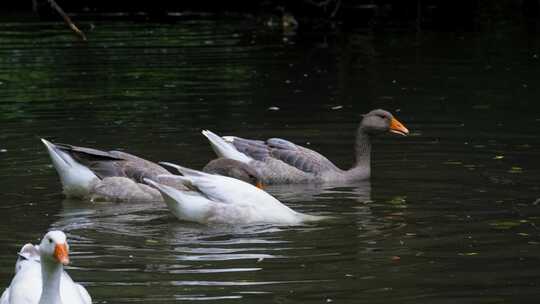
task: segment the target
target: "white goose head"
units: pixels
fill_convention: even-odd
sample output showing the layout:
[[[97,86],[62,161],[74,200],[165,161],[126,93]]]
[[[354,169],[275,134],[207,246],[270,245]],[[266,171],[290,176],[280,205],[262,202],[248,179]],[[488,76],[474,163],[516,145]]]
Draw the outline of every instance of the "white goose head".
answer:
[[[67,244],[66,235],[61,231],[49,231],[43,238],[39,246],[40,254],[42,262],[48,262],[59,263],[65,265],[69,264],[69,245]]]
[[[23,265],[28,262],[31,262],[38,261],[39,263],[40,257],[39,247],[34,245],[30,243],[28,243],[23,246],[18,254],[18,258],[15,265],[15,273],[22,269]]]

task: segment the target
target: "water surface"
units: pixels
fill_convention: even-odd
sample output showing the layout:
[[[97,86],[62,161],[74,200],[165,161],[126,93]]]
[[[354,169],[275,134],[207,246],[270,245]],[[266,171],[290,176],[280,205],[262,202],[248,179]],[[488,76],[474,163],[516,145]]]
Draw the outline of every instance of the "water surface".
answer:
[[[254,21],[232,20],[198,21],[171,24],[95,23],[93,30],[85,23],[89,43],[76,42],[61,24],[35,23],[5,23],[0,26],[0,177],[3,191],[0,195],[0,283],[9,285],[17,250],[26,242],[37,242],[48,228],[67,231],[73,255],[69,273],[87,287],[96,303],[173,303],[181,300],[211,303],[387,303],[537,303],[540,274],[539,205],[540,113],[538,104],[539,67],[536,38],[510,32],[477,34],[335,33],[300,31],[295,35],[284,35],[280,29],[265,27]],[[236,227],[219,225],[206,226],[176,221],[163,204],[95,204],[63,198],[58,178],[39,138],[105,149],[122,149],[152,160],[170,161],[198,169],[214,156],[200,131],[204,129],[251,138],[283,137],[322,152],[344,169],[353,162],[352,143],[360,114],[375,108],[389,109],[413,132],[409,137],[385,136],[375,139],[372,182],[344,185],[271,187],[267,190],[297,211],[334,216],[332,221],[293,227],[262,225]]]

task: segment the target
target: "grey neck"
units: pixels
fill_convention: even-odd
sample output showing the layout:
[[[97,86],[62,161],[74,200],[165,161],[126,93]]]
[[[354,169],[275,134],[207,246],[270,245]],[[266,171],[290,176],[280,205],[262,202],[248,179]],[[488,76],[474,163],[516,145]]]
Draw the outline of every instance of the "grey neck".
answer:
[[[346,171],[346,174],[349,175],[349,179],[366,179],[370,177],[371,163],[371,148],[370,135],[363,130],[360,125],[357,131],[357,135],[355,145],[355,150],[356,158],[354,166],[350,170]]]
[[[45,257],[41,257],[41,264],[42,286],[42,291],[40,299],[38,304],[61,304],[60,289],[60,283],[61,275],[63,270],[63,266],[59,263],[54,262]]]

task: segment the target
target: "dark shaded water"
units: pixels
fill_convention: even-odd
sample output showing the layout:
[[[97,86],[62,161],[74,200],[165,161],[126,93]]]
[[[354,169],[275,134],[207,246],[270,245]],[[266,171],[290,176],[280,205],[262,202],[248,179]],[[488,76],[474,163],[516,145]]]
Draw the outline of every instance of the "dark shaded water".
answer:
[[[499,303],[537,303],[540,274],[539,150],[540,146],[539,66],[536,40],[510,31],[482,35],[422,34],[351,35],[311,33],[285,37],[281,31],[242,21],[193,21],[170,25],[163,24],[99,23],[88,33],[89,43],[76,43],[61,24],[0,24],[0,178],[2,182],[0,198],[0,283],[9,285],[17,250],[26,242],[37,241],[50,227],[67,231],[73,251],[71,277],[87,286],[95,303],[171,303],[182,299],[213,303]],[[253,226],[246,227],[208,226],[177,222],[162,204],[97,204],[63,199],[59,181],[39,138],[107,149],[122,149],[153,160],[167,160],[199,169],[214,155],[199,131],[204,129],[251,138],[284,137],[322,152],[343,168],[352,163],[352,142],[359,115],[373,108],[385,108],[395,113],[413,133],[407,138],[387,136],[375,140],[372,182],[367,184],[314,187],[272,187],[268,191],[301,212],[333,214],[338,220],[299,227]],[[280,111],[267,110],[275,105]]]

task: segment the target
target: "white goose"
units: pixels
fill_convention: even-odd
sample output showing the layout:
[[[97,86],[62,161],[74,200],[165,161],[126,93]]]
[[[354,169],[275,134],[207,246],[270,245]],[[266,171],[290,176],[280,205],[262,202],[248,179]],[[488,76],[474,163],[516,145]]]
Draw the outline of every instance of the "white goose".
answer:
[[[79,284],[73,282],[69,275],[63,269],[63,265],[69,264],[69,247],[66,241],[66,237],[64,233],[60,231],[50,231],[43,238],[39,246],[35,246],[31,244],[24,245],[19,254],[19,258],[16,264],[15,275],[9,287],[5,290],[0,299],[0,304],[91,304],[92,300],[85,288]]]
[[[307,221],[316,221],[326,217],[308,215],[297,212],[286,206],[266,192],[248,183],[228,177],[210,174],[186,168],[170,163],[159,163],[166,166],[172,167],[179,171],[184,176],[170,176],[185,185],[186,190],[178,190],[146,178],[147,183],[157,188],[161,193],[170,210],[178,219],[202,223],[248,224],[259,223],[270,223],[288,225],[300,224]]]

